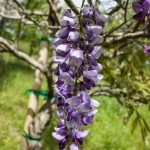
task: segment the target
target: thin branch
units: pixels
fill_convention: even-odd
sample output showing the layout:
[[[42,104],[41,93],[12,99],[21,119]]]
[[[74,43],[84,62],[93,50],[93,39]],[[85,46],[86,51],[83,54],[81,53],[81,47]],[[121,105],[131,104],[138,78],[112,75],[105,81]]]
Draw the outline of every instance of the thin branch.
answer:
[[[138,31],[140,32],[132,33],[128,33],[122,36],[117,36],[111,41],[109,42],[113,44],[114,44],[118,42],[124,41],[124,40],[136,38],[143,37],[150,37],[150,34],[143,31]]]
[[[21,16],[16,17],[14,16],[8,16],[7,14],[7,16],[0,12],[0,16],[5,17],[3,18],[8,18],[13,19],[20,20],[20,18],[22,23],[29,25],[35,25],[39,27],[45,27],[43,26],[38,22],[34,20],[30,17],[31,18],[23,18],[21,19]],[[49,24],[48,29],[60,29],[60,26],[50,26]]]
[[[77,8],[73,2],[71,1],[73,0],[65,0],[66,4],[73,10],[76,15],[79,15],[79,12]]]
[[[113,8],[109,13],[108,11],[108,15],[110,15],[110,16],[116,12],[120,9],[120,6],[118,4],[117,6]]]
[[[129,0],[127,0],[124,11],[124,21],[128,20],[126,19],[127,17],[127,12]]]
[[[7,51],[11,53],[17,57],[25,61],[30,64],[34,67],[38,69],[42,72],[45,73],[46,72],[46,68],[42,65],[29,56],[25,53],[20,51],[17,50],[19,49],[16,49],[14,45],[10,44],[7,40],[1,37],[0,38],[0,47],[2,44],[2,48],[3,46],[7,48]]]
[[[47,0],[48,3],[51,11],[53,14],[57,25],[61,24],[59,22],[59,21],[58,17],[56,13],[56,9],[52,3],[52,1],[51,0]]]
[[[15,6],[9,3],[6,3],[9,5],[14,7],[14,9],[15,9],[19,12],[23,14],[22,16],[19,14],[20,13],[16,14],[16,16],[12,16],[11,14],[9,15],[4,14],[3,12],[0,12],[0,16],[7,18],[16,19],[20,19],[18,20],[22,19],[20,20],[25,19],[26,19],[30,21],[37,26],[41,28],[42,26],[41,27],[40,23],[33,19],[32,18],[30,15],[30,13],[34,13],[33,12],[26,10],[20,3],[15,0],[14,2],[16,3],[19,8],[18,8]],[[48,26],[49,29],[58,29],[61,27],[59,26]],[[56,15],[54,11],[55,17],[55,19],[58,20],[58,18],[56,18]],[[41,14],[42,15],[40,11],[40,13],[34,12],[36,14]],[[60,22],[56,23],[59,24],[59,23]],[[53,8],[52,6],[51,8]],[[30,22],[29,24],[31,24]]]
[[[88,0],[88,3],[91,5],[93,5],[92,0]]]
[[[15,4],[23,10],[21,11],[25,11],[25,9],[17,0],[13,0],[14,3],[17,3]]]
[[[30,15],[45,16],[46,16],[50,15],[48,13],[44,13],[40,11],[36,10],[32,10],[31,12],[31,10],[27,10],[27,14]]]
[[[120,7],[124,10],[124,8],[121,2],[121,0],[116,0],[116,1]]]
[[[126,24],[128,20],[126,21],[125,21],[119,25],[113,28],[109,31],[107,32],[109,33],[106,33],[105,37],[107,37],[111,35],[111,34],[119,29],[124,25]]]

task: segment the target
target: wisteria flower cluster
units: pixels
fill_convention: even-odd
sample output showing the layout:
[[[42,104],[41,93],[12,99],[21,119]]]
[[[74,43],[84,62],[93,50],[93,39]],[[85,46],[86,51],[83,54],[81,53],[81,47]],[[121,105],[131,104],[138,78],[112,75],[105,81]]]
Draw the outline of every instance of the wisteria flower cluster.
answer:
[[[83,144],[83,139],[91,132],[87,130],[83,131],[82,130],[83,125],[87,125],[91,123],[94,117],[98,110],[94,109],[100,105],[98,101],[89,98],[88,91],[93,87],[95,87],[97,82],[104,77],[98,73],[102,69],[102,65],[97,62],[97,59],[101,56],[102,52],[102,48],[99,44],[103,42],[103,38],[100,34],[102,33],[102,29],[104,25],[108,19],[108,16],[99,14],[97,10],[93,6],[85,5],[82,9],[82,13],[77,17],[72,17],[71,10],[67,10],[60,21],[61,29],[57,32],[53,41],[53,48],[57,55],[53,57],[53,61],[58,64],[58,65],[54,73],[58,76],[58,80],[55,84],[55,89],[56,103],[58,108],[56,111],[56,116],[59,120],[58,124],[55,128],[55,132],[52,133],[53,137],[59,141],[59,148],[60,150],[65,148],[67,140],[71,141],[70,150],[78,150],[78,144]]]
[[[149,16],[146,18],[148,18],[147,20],[148,24],[147,28],[149,34],[150,32],[150,0],[139,0],[138,2],[134,2],[133,1],[132,6],[136,14],[132,17],[134,18],[132,19],[139,20],[145,17],[145,16]],[[145,55],[146,54],[150,53],[150,43],[149,43],[144,51]]]

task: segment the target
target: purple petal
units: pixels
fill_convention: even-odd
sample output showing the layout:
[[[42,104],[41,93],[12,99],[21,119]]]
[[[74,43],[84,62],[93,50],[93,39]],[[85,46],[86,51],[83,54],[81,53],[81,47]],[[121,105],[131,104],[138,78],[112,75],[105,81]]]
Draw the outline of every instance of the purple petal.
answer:
[[[68,75],[70,74],[66,72],[62,72],[59,77],[59,80],[66,81],[64,82],[68,85],[71,84],[69,85],[74,85],[75,82],[73,78],[70,77],[72,76]]]
[[[144,52],[146,54],[150,53],[150,42],[145,49]]]
[[[87,92],[88,91],[82,91],[80,95],[80,96],[84,102],[90,103],[88,102],[90,102],[90,98]]]
[[[102,48],[99,46],[95,46],[94,49],[89,56],[91,56],[95,58],[96,59],[97,59],[101,56],[102,52]]]
[[[92,39],[93,33],[92,29],[87,29],[86,32],[86,37],[90,39],[91,37]]]
[[[99,111],[96,109],[91,111],[85,114],[88,116],[93,116],[94,115]]]
[[[54,86],[55,90],[55,94],[56,92],[55,96],[58,96],[59,98],[59,96],[63,98],[64,99],[66,98],[60,93],[59,86],[58,87],[56,83]],[[64,86],[64,82],[61,86],[60,84],[60,88],[63,84]]]
[[[59,149],[64,149],[66,144],[66,139],[65,138],[59,142]]]
[[[97,36],[102,33],[102,26],[98,25],[93,25],[86,27],[90,30],[92,30],[93,34]]]
[[[63,98],[64,100],[65,98],[60,92],[56,85],[54,85],[55,91],[55,96],[59,96]]]
[[[69,113],[67,114],[71,114],[73,112],[73,108],[70,104],[66,109],[66,111]]]
[[[59,134],[66,134],[67,132],[68,131],[64,128],[60,127],[61,128],[55,127],[54,126],[55,131]]]
[[[78,145],[77,144],[73,142],[70,146],[70,150],[79,150],[78,147]]]
[[[83,129],[82,128],[82,124],[83,125],[81,121],[80,120],[76,120],[75,123],[75,127],[79,130]]]
[[[66,52],[70,50],[71,48],[70,49],[70,44],[61,44],[57,46],[56,51],[58,52],[63,51],[61,52]]]
[[[96,85],[96,83],[91,79],[87,79],[89,78],[84,77],[84,81],[85,85],[84,85],[87,90],[90,90],[92,88],[90,87],[95,87]]]
[[[67,128],[70,129],[77,128],[75,129],[81,130],[83,124],[82,123],[80,120],[70,120],[69,122],[68,120]],[[73,129],[72,133],[74,131]]]
[[[137,2],[132,2],[132,6],[134,11],[137,13],[138,13],[142,10],[142,6]]]
[[[77,120],[78,119],[79,111],[73,111],[71,114],[72,119]]]
[[[83,52],[80,50],[76,50],[72,49],[70,53],[69,62],[70,65],[79,67],[82,63],[83,58],[84,60]]]
[[[76,71],[74,67],[72,68],[70,68],[68,72],[72,78],[74,78],[76,74]]]
[[[77,31],[73,31],[69,33],[67,40],[70,41],[77,41],[79,37],[79,33]]]
[[[56,140],[60,141],[64,139],[64,136],[62,136],[56,132],[53,132],[52,135]]]
[[[75,127],[74,120],[70,120],[69,122],[68,120],[67,129],[70,129]]]
[[[64,16],[71,17],[71,10],[69,9],[62,15]]]
[[[67,115],[67,112],[62,108],[64,107],[59,107],[56,112],[56,116],[59,120],[64,119],[66,119]]]
[[[90,104],[91,102],[91,107],[94,108],[99,106],[101,104],[99,102],[93,99],[91,99]]]
[[[87,125],[91,123],[94,117],[95,116],[86,116],[86,115],[82,117],[82,123],[85,125]]]
[[[150,1],[149,0],[145,0],[143,4],[142,5],[143,10],[144,14],[149,14],[150,12]]]
[[[95,70],[90,70],[92,71],[83,71],[83,75],[87,78],[91,79],[92,78],[97,78],[98,74],[99,73]]]
[[[83,9],[82,10],[83,15],[87,17],[89,16],[90,12],[90,6],[88,5],[84,5]]]
[[[83,51],[76,49],[78,50],[72,49],[70,53],[70,56],[82,59],[83,60],[84,59],[83,52]]]
[[[68,24],[71,28],[76,26],[76,19],[71,17],[65,16],[61,19],[60,20],[60,24],[63,26],[67,26]]]
[[[65,100],[65,103],[67,103],[73,106],[77,107],[81,104],[81,100],[78,96],[74,96]]]
[[[66,42],[66,39],[56,38],[54,38],[52,42],[52,44],[57,45],[57,44],[61,44]]]
[[[91,80],[95,83],[96,83],[102,79],[103,79],[103,76],[104,75],[100,74],[95,78],[91,78]]]
[[[133,18],[133,19],[138,20],[142,19],[144,16],[144,15],[143,11],[140,11],[140,12],[134,15]]]
[[[98,63],[95,67],[95,65],[90,65],[90,66],[93,70],[97,70],[98,71],[102,70],[103,66],[102,65]]]
[[[53,57],[53,62],[57,63],[61,63],[65,61],[66,57],[56,56]]]
[[[58,125],[60,127],[64,126],[65,124],[65,120],[63,119],[61,119]]]
[[[109,20],[109,16],[107,15],[102,15],[97,13],[96,16],[96,20],[97,24],[102,25],[100,26],[104,26],[107,21]]]
[[[91,108],[90,104],[85,102],[81,103],[81,104],[78,108],[78,110],[82,113],[88,112]]]
[[[91,43],[89,44],[93,45],[102,43],[104,40],[105,39],[101,36],[96,36],[98,37],[93,37],[93,39]]]
[[[69,31],[67,27],[64,27],[62,28],[58,31],[57,31],[55,36],[58,38],[66,38],[68,35]]]
[[[87,130],[82,132],[77,130],[76,133],[76,137],[79,138],[85,138],[89,133],[90,135],[90,131]]]
[[[105,23],[109,20],[110,16],[108,15],[100,15],[101,18],[104,22]]]

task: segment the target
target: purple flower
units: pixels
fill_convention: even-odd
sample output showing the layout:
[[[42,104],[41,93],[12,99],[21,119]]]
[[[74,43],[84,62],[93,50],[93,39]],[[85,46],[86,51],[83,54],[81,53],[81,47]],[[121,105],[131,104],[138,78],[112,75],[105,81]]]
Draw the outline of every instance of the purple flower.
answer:
[[[98,13],[93,6],[85,5],[82,10],[81,18],[81,22],[77,22],[77,19],[71,15],[71,11],[69,10],[64,14],[60,21],[61,27],[59,31],[57,32],[53,41],[52,46],[55,52],[56,56],[53,57],[53,61],[58,64],[54,72],[58,77],[58,79],[54,86],[55,88],[56,103],[57,105],[56,116],[59,121],[52,135],[55,139],[59,141],[59,148],[60,150],[64,149],[66,144],[67,138],[71,139],[72,143],[70,146],[70,150],[78,150],[78,144],[83,144],[83,139],[91,132],[87,131],[83,131],[83,126],[92,123],[94,116],[98,110],[94,109],[100,105],[99,102],[90,98],[87,90],[89,90],[93,87],[95,87],[97,82],[102,79],[102,75],[98,74],[98,71],[102,70],[102,65],[97,62],[97,59],[101,56],[102,52],[102,48],[100,46],[96,46],[96,44],[100,44],[104,39],[100,34],[102,33],[102,29],[109,17]],[[78,23],[82,23],[79,26]],[[82,27],[82,30],[79,28]]]
[[[65,137],[66,136],[62,136],[56,132],[53,132],[52,134],[54,138],[58,140],[59,141],[63,140]]]
[[[84,5],[83,9],[82,10],[83,16],[85,17],[89,17],[93,16],[95,10],[94,7],[90,7],[89,5]]]
[[[88,25],[87,28],[86,35],[88,38],[92,38],[93,36],[97,36],[102,33],[102,26],[96,25]]]
[[[66,58],[61,56],[54,56],[53,58],[53,62],[58,63],[63,63],[64,62]]]
[[[70,150],[79,150],[78,147],[78,146],[74,141],[70,146]]]
[[[99,71],[103,69],[101,68],[103,68],[101,64],[97,63],[96,59],[92,57],[91,57],[89,61],[90,67],[89,68],[90,70],[94,70]]]
[[[104,39],[102,36],[94,36],[92,39],[90,44],[93,45],[102,43]]]
[[[136,14],[133,16],[133,19],[138,20],[142,19],[144,16],[145,15],[150,14],[150,0],[139,0],[138,2],[134,2],[133,1],[132,6]]]
[[[56,47],[56,52],[66,52],[70,50],[71,48],[70,49],[70,44],[66,44],[68,43],[64,44],[61,44]]]
[[[66,139],[65,135],[60,135],[59,133],[55,132],[53,132],[52,135],[55,139],[59,141],[59,149],[64,149],[66,144]]]
[[[67,42],[67,40],[65,39],[58,38],[54,38],[52,42],[54,46],[55,45],[61,44]]]
[[[59,107],[56,112],[56,117],[60,120],[68,118],[67,117],[67,113],[63,107]]]
[[[81,144],[83,144],[83,140],[82,142],[83,138],[84,138],[91,132],[87,130],[83,132],[79,131],[75,129],[74,129],[71,134],[71,136],[73,140],[73,141],[78,142]]]
[[[69,62],[70,65],[73,66],[79,67],[81,65],[84,58],[83,55],[83,51],[82,51],[79,49],[72,49],[70,53]]]
[[[109,16],[108,15],[104,15],[100,14],[96,11],[95,10],[95,15],[94,15],[96,19],[96,23],[99,25],[104,26],[107,21],[109,20]]]
[[[61,28],[59,31],[58,30],[55,36],[58,38],[64,38],[68,36],[69,32],[68,28],[66,27]]]
[[[99,46],[95,46],[93,50],[89,55],[91,57],[97,59],[101,56],[102,52],[102,48]]]
[[[144,52],[146,54],[150,53],[150,42],[145,49]]]
[[[77,41],[79,37],[79,33],[76,31],[71,31],[68,36],[67,40],[69,41],[73,41],[73,42]]]
[[[91,70],[89,71],[83,71],[83,73],[84,77],[85,77],[91,80],[95,83],[102,79],[103,77],[103,75],[99,75],[97,71],[95,70]]]
[[[91,123],[94,117],[94,114],[93,116],[89,116],[86,115],[82,116],[82,123],[85,125],[87,125]]]

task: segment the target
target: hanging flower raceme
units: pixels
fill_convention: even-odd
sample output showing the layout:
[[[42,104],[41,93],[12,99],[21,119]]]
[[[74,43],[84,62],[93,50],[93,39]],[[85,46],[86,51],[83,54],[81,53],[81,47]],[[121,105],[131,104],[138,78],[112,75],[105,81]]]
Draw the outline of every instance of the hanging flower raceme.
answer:
[[[102,28],[108,19],[108,15],[102,15],[97,12],[93,6],[85,5],[82,10],[81,16],[78,18],[72,16],[70,9],[65,13],[60,21],[61,29],[56,33],[56,37],[53,41],[53,48],[56,52],[56,56],[54,56],[53,61],[58,64],[58,65],[54,73],[58,76],[58,80],[55,84],[55,96],[57,97],[56,102],[58,108],[56,111],[56,116],[59,120],[58,124],[55,128],[55,132],[52,133],[53,137],[59,141],[59,149],[64,149],[66,145],[66,141],[70,138],[72,142],[70,146],[70,150],[78,150],[78,144],[82,144],[84,138],[91,132],[87,130],[82,132],[83,125],[87,125],[91,123],[94,117],[98,110],[94,109],[100,105],[96,100],[90,99],[88,92],[92,87],[95,87],[97,82],[104,77],[98,73],[102,69],[102,65],[97,62],[97,59],[101,56],[102,52],[102,48],[98,45],[103,42],[103,38],[100,34],[102,33]]]
[[[138,20],[143,19],[146,15],[147,17],[147,30],[149,34],[150,32],[150,0],[140,0],[137,2],[133,2],[132,5],[133,9],[135,12],[136,13],[133,17],[134,20]],[[149,48],[150,50],[149,46],[150,48],[150,42],[145,49],[144,52],[146,54],[148,54],[150,52]]]

